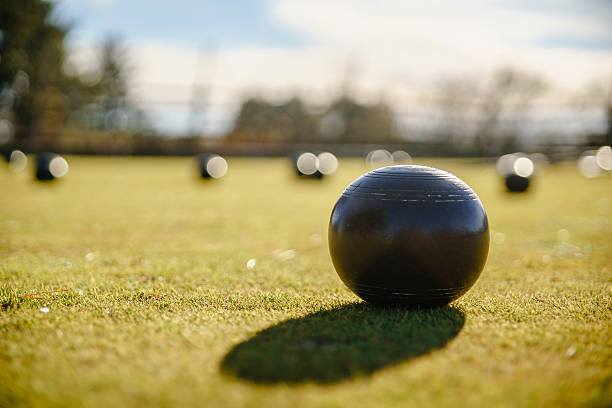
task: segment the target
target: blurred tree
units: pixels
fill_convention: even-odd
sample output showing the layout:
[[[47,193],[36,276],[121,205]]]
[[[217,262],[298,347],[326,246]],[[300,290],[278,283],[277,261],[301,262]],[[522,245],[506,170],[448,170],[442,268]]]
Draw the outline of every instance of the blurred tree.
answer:
[[[107,35],[103,41],[101,48],[100,73],[101,73],[100,81],[97,86],[100,102],[104,111],[107,115],[114,110],[125,108],[127,104],[127,88],[126,73],[127,63],[126,52],[121,42],[120,38],[112,35]]]
[[[501,129],[500,119],[504,116],[516,119],[519,114],[524,114],[528,109],[534,98],[546,89],[546,83],[538,76],[510,68],[503,68],[494,73],[489,84],[484,87],[479,96],[480,123],[475,136],[475,144],[478,151],[481,155],[487,155],[502,136],[505,150],[511,150],[516,147],[517,129]]]
[[[275,105],[262,100],[251,98],[244,102],[236,119],[234,129],[227,137],[229,141],[248,142],[267,142],[280,143],[314,141],[317,137],[314,119],[306,110],[302,101],[297,98],[293,98],[287,102],[279,105]]]
[[[108,34],[103,39],[96,53],[95,65],[88,70],[80,73],[82,86],[80,91],[70,95],[71,109],[73,113],[71,117],[71,125],[82,128],[105,131],[126,131],[151,133],[145,113],[132,104],[129,98],[128,85],[128,78],[130,71],[127,49],[119,36]],[[74,66],[72,70],[79,71]]]
[[[16,139],[22,139],[51,134],[59,128],[67,112],[64,97],[67,90],[76,84],[64,74],[62,69],[65,53],[63,41],[69,28],[54,21],[53,11],[55,4],[39,0],[3,0],[0,4],[0,76],[1,108],[5,113],[12,112]]]
[[[440,81],[434,90],[434,103],[439,111],[437,115],[437,125],[434,131],[434,137],[440,142],[455,145],[462,141],[466,141],[470,136],[474,134],[473,119],[473,114],[476,106],[478,91],[478,84],[476,80],[468,77],[462,77],[460,78],[446,78]]]
[[[586,117],[584,125],[585,127],[584,144],[592,147],[600,145],[612,145],[612,78],[610,78],[610,83],[606,85],[606,81],[602,79],[595,79],[586,83],[584,87],[570,97],[569,102]],[[601,131],[593,128],[593,114],[598,111],[602,114],[604,121],[604,127]]]
[[[389,107],[385,103],[380,103],[370,106],[366,106],[358,103],[347,97],[343,97],[331,105],[325,114],[323,120],[331,115],[338,118],[342,124],[336,137],[336,141],[346,143],[356,142],[359,143],[384,143],[397,142],[399,137],[393,115]]]
[[[485,155],[502,151],[511,151],[518,148],[518,137],[522,123],[532,105],[533,100],[546,89],[546,84],[539,76],[510,68],[503,68],[494,72],[488,80],[472,77],[447,78],[439,82],[434,92],[433,104],[438,108],[438,123],[434,134],[439,142],[456,146],[462,142],[466,144],[471,143],[476,154]]]

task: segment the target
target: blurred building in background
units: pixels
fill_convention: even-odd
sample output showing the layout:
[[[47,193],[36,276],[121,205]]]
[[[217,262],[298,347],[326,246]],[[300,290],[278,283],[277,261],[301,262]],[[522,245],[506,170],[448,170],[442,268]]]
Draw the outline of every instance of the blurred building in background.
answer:
[[[313,112],[307,109],[304,103],[299,98],[294,98],[287,102],[277,105],[262,100],[250,99],[244,102],[237,116],[233,130],[226,135],[227,142],[280,143],[395,143],[401,142],[391,110],[384,104],[368,106],[357,103],[346,96],[326,107],[322,112]]]

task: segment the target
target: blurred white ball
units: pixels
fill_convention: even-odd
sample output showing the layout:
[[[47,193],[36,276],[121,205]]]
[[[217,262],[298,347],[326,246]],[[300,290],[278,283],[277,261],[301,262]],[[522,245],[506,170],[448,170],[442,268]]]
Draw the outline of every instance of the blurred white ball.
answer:
[[[382,149],[378,149],[372,151],[367,154],[366,159],[366,167],[373,169],[386,166],[393,164],[393,157],[391,153],[386,150]]]
[[[69,166],[67,162],[64,158],[60,156],[55,156],[51,161],[49,165],[49,170],[52,175],[56,178],[60,178],[65,176],[68,172]]]
[[[27,166],[28,159],[26,155],[22,151],[18,150],[11,151],[11,154],[9,160],[9,169],[15,173],[23,171]]]
[[[226,175],[228,169],[228,165],[226,160],[220,156],[213,156],[206,164],[206,169],[209,175],[213,178],[220,178]]]
[[[318,168],[321,173],[325,175],[331,175],[337,170],[338,166],[338,161],[335,155],[331,153],[327,152],[322,152],[317,156],[318,162]]]
[[[506,154],[499,157],[496,163],[496,167],[498,172],[500,176],[505,176],[512,173],[513,169],[514,163],[517,158],[514,154]]]
[[[318,170],[319,166],[319,159],[312,153],[308,152],[300,155],[296,161],[296,165],[300,173],[306,175],[312,175]]]
[[[401,150],[400,150],[392,152],[392,156],[393,162],[396,164],[410,164],[413,162],[412,158],[409,153],[406,152]]]
[[[609,146],[601,146],[597,151],[596,156],[595,154],[597,165],[602,169],[608,171],[612,170],[612,148]]]
[[[598,177],[601,173],[601,168],[598,166],[595,155],[583,155],[578,161],[578,167],[579,171],[584,177],[589,178],[593,178]]]
[[[513,165],[513,169],[514,173],[522,177],[530,177],[533,173],[535,168],[534,164],[532,160],[526,157],[519,157],[514,161]]]

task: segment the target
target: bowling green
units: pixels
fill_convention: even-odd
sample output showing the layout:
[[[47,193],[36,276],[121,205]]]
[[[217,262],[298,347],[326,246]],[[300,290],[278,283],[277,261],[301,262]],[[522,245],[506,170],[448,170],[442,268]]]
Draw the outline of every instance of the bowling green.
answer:
[[[488,261],[478,282],[466,295],[445,308],[429,310],[372,307],[361,302],[338,279],[327,252],[326,233],[331,208],[344,187],[366,170],[361,159],[341,159],[338,173],[321,181],[296,179],[287,160],[230,158],[227,177],[209,182],[198,179],[195,163],[191,158],[107,158],[67,156],[71,169],[65,179],[43,185],[32,180],[33,168],[14,175],[2,163],[0,175],[0,406],[136,407],[145,406],[437,407],[442,406],[601,407],[612,406],[612,175],[589,180],[581,177],[574,162],[563,162],[541,170],[528,194],[505,194],[493,163],[480,160],[419,159],[415,162],[451,171],[473,187],[490,216],[491,244]]]

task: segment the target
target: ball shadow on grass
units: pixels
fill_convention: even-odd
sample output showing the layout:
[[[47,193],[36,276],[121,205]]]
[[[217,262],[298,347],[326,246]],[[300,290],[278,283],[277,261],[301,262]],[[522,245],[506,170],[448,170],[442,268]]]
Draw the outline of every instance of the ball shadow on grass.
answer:
[[[360,376],[369,375],[382,368],[403,362],[443,347],[460,332],[465,322],[465,313],[451,306],[434,309],[383,308],[361,303],[355,303],[338,308],[319,312],[300,318],[287,320],[257,333],[254,337],[237,345],[226,355],[221,364],[221,370],[224,374],[261,384],[313,382],[318,383],[332,383]]]

